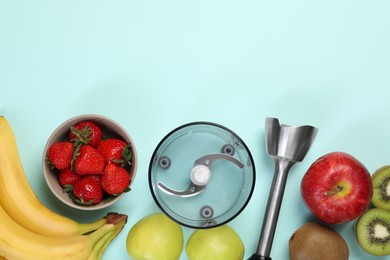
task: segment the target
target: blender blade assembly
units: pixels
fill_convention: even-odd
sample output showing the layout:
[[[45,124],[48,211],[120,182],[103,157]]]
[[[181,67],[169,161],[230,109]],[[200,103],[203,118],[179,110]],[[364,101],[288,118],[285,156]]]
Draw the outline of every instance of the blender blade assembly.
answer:
[[[255,181],[255,169],[253,159],[248,148],[242,139],[231,130],[221,125],[210,122],[193,122],[178,127],[167,134],[157,146],[152,156],[149,166],[149,188],[158,207],[168,216],[177,222],[185,226],[198,229],[215,227],[226,223],[238,216],[248,203],[254,189]]]
[[[161,182],[158,182],[157,185],[160,189],[168,194],[175,196],[185,197],[189,197],[194,196],[199,194],[205,190],[207,185],[211,178],[211,167],[213,163],[217,160],[224,160],[232,162],[240,168],[244,167],[243,163],[235,158],[229,155],[221,154],[210,154],[200,158],[195,161],[194,166],[191,171],[189,176],[190,180],[190,184],[188,188],[182,191],[178,191],[170,188]]]

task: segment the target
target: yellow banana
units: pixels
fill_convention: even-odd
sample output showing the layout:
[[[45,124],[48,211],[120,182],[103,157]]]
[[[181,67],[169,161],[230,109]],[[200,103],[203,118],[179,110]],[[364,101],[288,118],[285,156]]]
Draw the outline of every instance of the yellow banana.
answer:
[[[94,246],[94,248],[92,252],[87,260],[92,260],[101,259],[102,256],[108,246],[114,238],[116,238],[123,228],[127,220],[127,217],[126,220],[122,221],[115,226],[115,230],[106,233]]]
[[[20,158],[14,133],[6,118],[0,115],[0,206],[5,210],[8,215],[23,227],[33,232],[47,236],[60,236],[76,234],[84,234],[97,229],[105,224],[106,220],[102,218],[94,222],[88,223],[81,223],[61,215],[47,208],[35,195],[25,174]]]
[[[102,239],[107,239],[106,234],[110,234],[117,229],[116,225],[111,223],[103,225],[102,227],[87,235],[72,235],[57,237],[48,237],[34,233],[24,228],[17,223],[0,207],[0,255],[6,259],[19,260],[40,260],[63,259],[82,260],[89,259],[91,255],[95,255],[94,250],[99,250],[94,246]]]
[[[106,249],[102,247],[105,243],[107,241],[111,242],[111,238],[113,239],[115,236],[115,231],[111,231],[106,234],[95,244],[93,249],[91,253],[86,260],[94,260],[101,259],[101,253],[100,255],[101,250],[105,250]]]

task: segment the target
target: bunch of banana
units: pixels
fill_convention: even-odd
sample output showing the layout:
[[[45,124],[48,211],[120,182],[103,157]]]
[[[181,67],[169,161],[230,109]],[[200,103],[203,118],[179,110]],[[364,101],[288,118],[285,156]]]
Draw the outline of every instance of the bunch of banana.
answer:
[[[80,223],[57,213],[49,209],[37,198],[28,181],[21,163],[14,134],[8,122],[4,117],[0,115],[0,259],[41,259],[81,259],[100,259],[105,250],[112,240],[120,233],[127,221],[127,215],[115,213],[108,213],[105,217],[90,223]]]

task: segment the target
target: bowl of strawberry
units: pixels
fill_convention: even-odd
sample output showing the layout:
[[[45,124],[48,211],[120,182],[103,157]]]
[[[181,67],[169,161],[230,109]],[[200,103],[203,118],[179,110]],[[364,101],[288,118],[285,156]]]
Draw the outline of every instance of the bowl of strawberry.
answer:
[[[86,114],[71,118],[58,126],[50,136],[44,148],[42,161],[44,177],[50,189],[57,198],[64,203],[74,208],[85,210],[95,210],[107,207],[119,200],[125,193],[129,191],[135,177],[137,168],[137,155],[134,143],[126,130],[116,122],[105,116],[93,114]]]

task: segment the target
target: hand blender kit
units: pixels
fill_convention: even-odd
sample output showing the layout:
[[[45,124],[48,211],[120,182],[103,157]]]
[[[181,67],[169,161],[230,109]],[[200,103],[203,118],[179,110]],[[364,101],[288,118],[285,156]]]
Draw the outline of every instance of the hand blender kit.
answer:
[[[154,199],[159,208],[169,217],[180,224],[187,227],[197,229],[213,228],[227,223],[239,215],[245,208],[253,194],[256,176],[254,163],[251,153],[244,142],[236,133],[221,125],[210,122],[193,122],[178,127],[166,135],[157,146],[151,157],[149,168],[149,188]],[[254,260],[270,260],[270,254],[274,235],[289,170],[295,164],[302,161],[310,148],[316,136],[318,129],[312,126],[306,125],[296,127],[282,124],[275,118],[265,118],[265,131],[266,151],[274,162],[275,170],[264,217],[257,250],[249,259]]]

